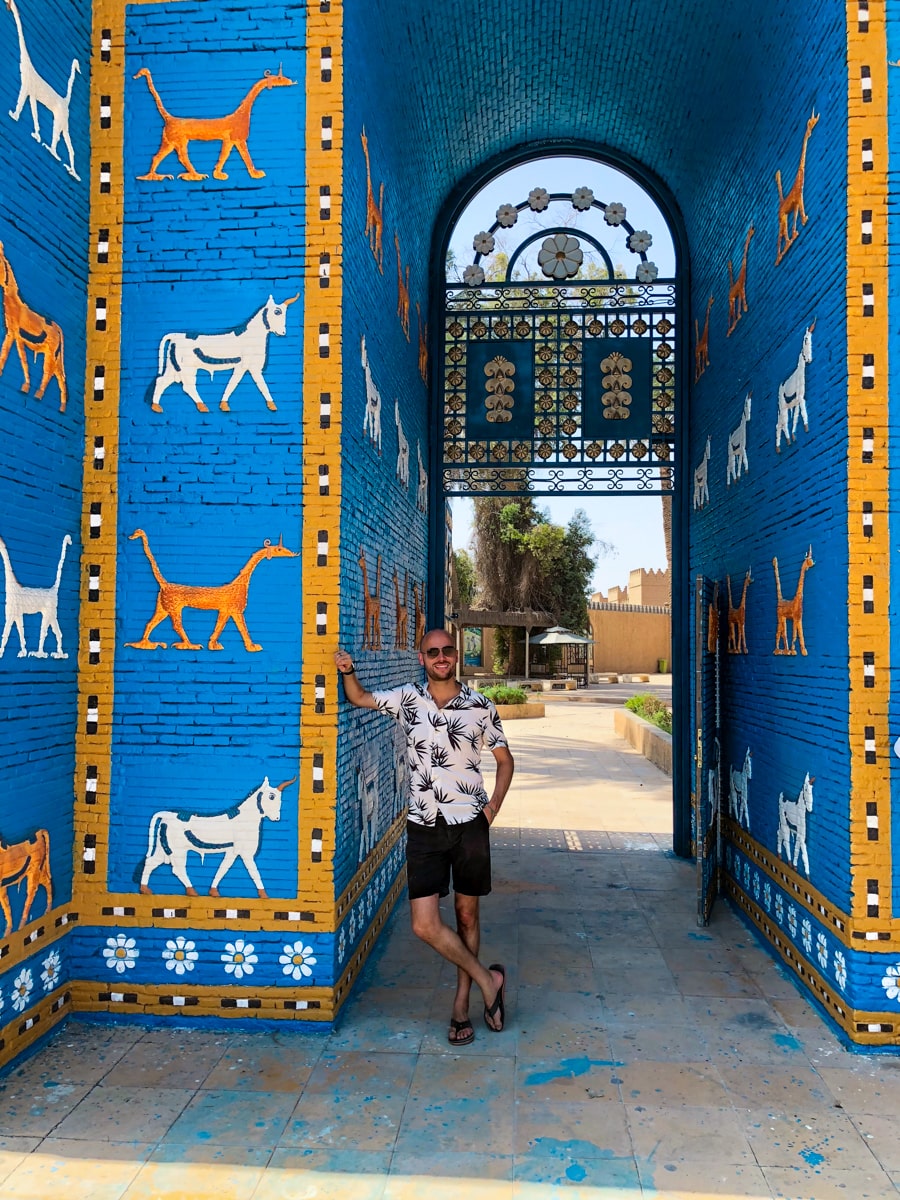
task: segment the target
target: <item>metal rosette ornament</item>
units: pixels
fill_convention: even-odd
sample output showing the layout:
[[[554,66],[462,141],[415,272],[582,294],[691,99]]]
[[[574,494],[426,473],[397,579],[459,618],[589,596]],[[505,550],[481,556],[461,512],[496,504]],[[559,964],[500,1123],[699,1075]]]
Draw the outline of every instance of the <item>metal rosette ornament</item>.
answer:
[[[553,203],[568,203],[575,212],[586,213],[593,209],[601,211],[605,224],[612,228],[621,227],[627,235],[627,247],[638,259],[633,278],[639,284],[653,284],[659,273],[656,264],[648,259],[647,252],[652,247],[653,237],[647,230],[635,230],[628,221],[625,205],[619,202],[606,203],[597,199],[590,187],[578,187],[572,193],[550,192],[540,186],[530,190],[527,198],[518,204],[502,203],[496,211],[495,220],[489,229],[477,233],[473,239],[474,259],[463,271],[463,281],[468,287],[479,288],[487,281],[483,260],[493,254],[496,248],[496,232],[514,228],[522,212],[543,213]],[[606,264],[609,279],[615,278],[615,270],[608,253],[597,238],[578,228],[561,227],[547,229],[523,241],[509,257],[504,279],[495,282],[511,283],[515,267],[524,252],[537,240],[542,240],[536,261],[545,278],[558,284],[578,278],[584,264],[583,242],[588,243]]]

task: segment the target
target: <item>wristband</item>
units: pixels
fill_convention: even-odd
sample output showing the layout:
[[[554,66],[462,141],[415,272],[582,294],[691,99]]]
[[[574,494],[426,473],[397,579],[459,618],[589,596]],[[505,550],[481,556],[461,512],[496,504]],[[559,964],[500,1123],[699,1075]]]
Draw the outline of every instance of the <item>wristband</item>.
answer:
[[[355,666],[351,666],[348,670],[338,672],[342,675],[349,675],[355,673]]]

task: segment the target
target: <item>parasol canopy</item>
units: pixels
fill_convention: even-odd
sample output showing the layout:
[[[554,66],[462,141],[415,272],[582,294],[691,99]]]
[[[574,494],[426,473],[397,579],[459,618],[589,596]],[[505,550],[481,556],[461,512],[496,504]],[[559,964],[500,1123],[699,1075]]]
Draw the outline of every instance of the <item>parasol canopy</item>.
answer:
[[[562,627],[556,626],[530,637],[529,642],[534,645],[588,645],[593,644],[592,639],[575,633]]]

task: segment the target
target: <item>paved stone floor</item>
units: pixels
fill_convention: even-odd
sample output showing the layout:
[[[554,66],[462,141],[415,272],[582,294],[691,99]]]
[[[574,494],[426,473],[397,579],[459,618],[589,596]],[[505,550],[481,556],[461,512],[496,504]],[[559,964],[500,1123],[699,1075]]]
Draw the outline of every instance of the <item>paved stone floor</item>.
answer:
[[[473,1001],[477,1041],[455,1052],[445,1040],[453,973],[411,938],[402,904],[334,1034],[164,1031],[70,1023],[38,1054],[0,1080],[0,1194],[5,1199],[313,1200],[457,1200],[578,1200],[773,1197],[856,1200],[897,1196],[900,1185],[900,1058],[850,1054],[724,903],[707,930],[695,927],[692,867],[670,855],[670,783],[612,733],[612,708],[563,702],[549,706],[547,718],[509,726],[519,770],[495,837],[495,891],[484,906],[484,960],[504,960],[509,970],[507,1028],[500,1036],[488,1032]]]

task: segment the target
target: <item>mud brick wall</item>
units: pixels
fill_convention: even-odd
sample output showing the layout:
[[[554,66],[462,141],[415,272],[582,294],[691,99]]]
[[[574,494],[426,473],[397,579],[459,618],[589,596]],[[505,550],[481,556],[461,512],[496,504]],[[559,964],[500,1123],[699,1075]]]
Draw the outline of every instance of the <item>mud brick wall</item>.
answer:
[[[0,188],[0,286],[4,290],[2,368],[0,375],[0,521],[3,629],[0,656],[0,771],[0,880],[22,879],[2,889],[9,911],[0,915],[0,1063],[19,1052],[67,1012],[69,968],[66,935],[71,928],[74,746],[77,700],[80,524],[84,410],[85,314],[89,188],[89,3],[20,0],[0,10],[0,86],[4,170]],[[60,138],[53,145],[53,116],[41,97],[55,91]],[[34,137],[31,97],[36,97],[39,139]]]

